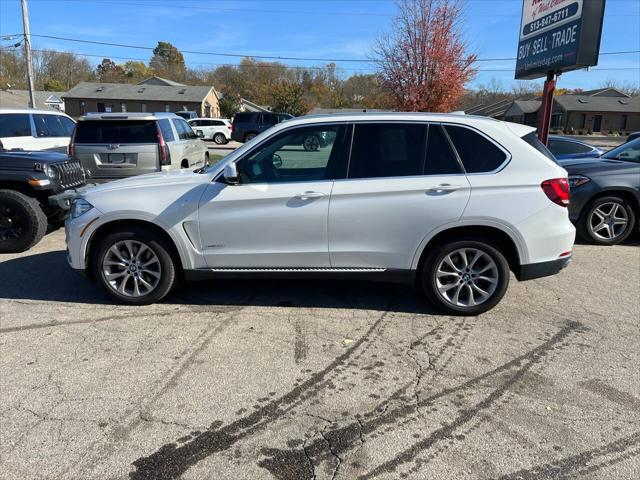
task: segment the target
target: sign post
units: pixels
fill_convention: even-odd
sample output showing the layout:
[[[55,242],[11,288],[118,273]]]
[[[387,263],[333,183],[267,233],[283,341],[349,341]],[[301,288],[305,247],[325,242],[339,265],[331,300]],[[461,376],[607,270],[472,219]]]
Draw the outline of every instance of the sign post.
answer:
[[[515,76],[516,79],[534,79],[546,76],[541,113],[538,122],[538,136],[546,145],[551,118],[556,75],[569,71],[597,65],[605,4],[605,0],[523,0],[523,6]]]

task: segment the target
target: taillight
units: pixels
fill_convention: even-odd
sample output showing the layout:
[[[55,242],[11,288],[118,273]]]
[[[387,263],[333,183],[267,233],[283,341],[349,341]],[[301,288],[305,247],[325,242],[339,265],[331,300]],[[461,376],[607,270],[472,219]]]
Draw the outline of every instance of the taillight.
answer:
[[[73,157],[75,152],[74,144],[72,143],[71,142],[68,146],[68,155],[69,157]]]
[[[171,164],[171,160],[169,148],[165,142],[163,137],[162,132],[158,124],[156,124],[157,132],[157,136],[159,151],[159,155],[160,165],[164,166]]]
[[[75,143],[76,131],[77,127],[76,127],[73,132],[70,139],[70,143],[68,146],[67,152],[69,157],[73,157],[75,153]]]
[[[569,205],[570,195],[570,190],[567,178],[556,178],[548,180],[542,182],[541,187],[544,192],[551,201],[563,207],[567,207]]]

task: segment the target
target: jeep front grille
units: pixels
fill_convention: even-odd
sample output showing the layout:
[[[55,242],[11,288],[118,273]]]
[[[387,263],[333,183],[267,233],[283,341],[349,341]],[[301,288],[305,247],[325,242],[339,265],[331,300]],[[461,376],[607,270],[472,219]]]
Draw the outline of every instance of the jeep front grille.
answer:
[[[57,183],[62,190],[83,185],[85,182],[85,176],[81,164],[77,161],[67,161],[59,163],[53,164],[51,166],[57,174]]]

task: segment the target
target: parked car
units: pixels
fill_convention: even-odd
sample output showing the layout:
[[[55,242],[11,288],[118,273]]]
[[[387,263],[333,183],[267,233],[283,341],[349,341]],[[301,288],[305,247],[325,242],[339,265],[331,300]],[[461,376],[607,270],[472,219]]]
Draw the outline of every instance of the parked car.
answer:
[[[68,215],[68,208],[62,208],[49,205],[48,198],[67,189],[82,187],[85,183],[85,175],[79,163],[71,159],[65,154],[54,152],[14,150],[4,150],[0,144],[0,253],[14,253],[28,250],[40,241],[48,229],[52,230],[61,226]]]
[[[195,119],[193,118],[198,118],[198,116],[197,112],[193,111],[188,111],[184,110],[186,111],[180,111],[174,112],[176,116],[177,115],[186,120]]]
[[[627,138],[626,142],[629,142],[638,138],[640,138],[640,131],[636,132],[633,132],[628,135]]]
[[[583,239],[596,244],[605,245],[614,245],[623,241],[640,226],[638,222],[640,215],[640,137],[606,153],[598,159],[576,159],[563,161],[562,165],[568,170],[571,190],[571,201],[569,209],[570,218],[577,226],[578,232]]]
[[[290,114],[279,114],[268,112],[237,112],[233,118],[231,139],[240,142],[247,142],[255,137],[260,133],[281,122],[293,118]]]
[[[6,149],[14,149],[18,148],[31,151],[42,150],[48,150],[66,152],[75,126],[75,121],[62,112],[51,110],[23,109],[13,109],[1,108],[0,113],[0,140]]]
[[[602,155],[605,151],[584,142],[572,138],[560,136],[550,135],[548,141],[548,148],[558,160],[577,158],[596,158]]]
[[[187,121],[195,132],[201,131],[203,135],[202,139],[212,140],[217,144],[224,144],[228,143],[231,137],[231,133],[232,127],[230,122],[228,119],[206,118],[202,118],[198,119],[192,119]]]
[[[264,135],[232,152],[219,164],[193,172],[164,172],[93,187],[73,201],[71,218],[66,225],[70,266],[93,277],[114,299],[126,304],[146,304],[160,300],[170,292],[179,275],[188,279],[260,276],[339,277],[391,280],[418,286],[435,305],[451,314],[476,315],[497,305],[508,287],[510,269],[520,281],[555,274],[569,263],[576,230],[568,219],[569,192],[565,170],[558,166],[530,127],[480,117],[411,113],[362,114],[302,117],[279,124]],[[332,143],[311,151],[300,148],[299,137],[332,131]]]
[[[208,148],[204,142],[198,138],[188,123],[183,119],[171,113],[102,113],[86,115],[80,118],[70,146],[70,155],[79,160],[95,181],[100,182],[158,171],[185,168],[198,168],[208,164],[209,158]]]

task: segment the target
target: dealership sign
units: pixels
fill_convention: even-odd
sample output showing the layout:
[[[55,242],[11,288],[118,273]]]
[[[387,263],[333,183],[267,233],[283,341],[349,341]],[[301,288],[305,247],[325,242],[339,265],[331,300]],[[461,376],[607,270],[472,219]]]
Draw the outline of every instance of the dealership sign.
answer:
[[[560,73],[590,66],[597,65],[604,10],[605,0],[523,0],[523,5],[515,79],[531,79],[546,76],[548,72]]]

